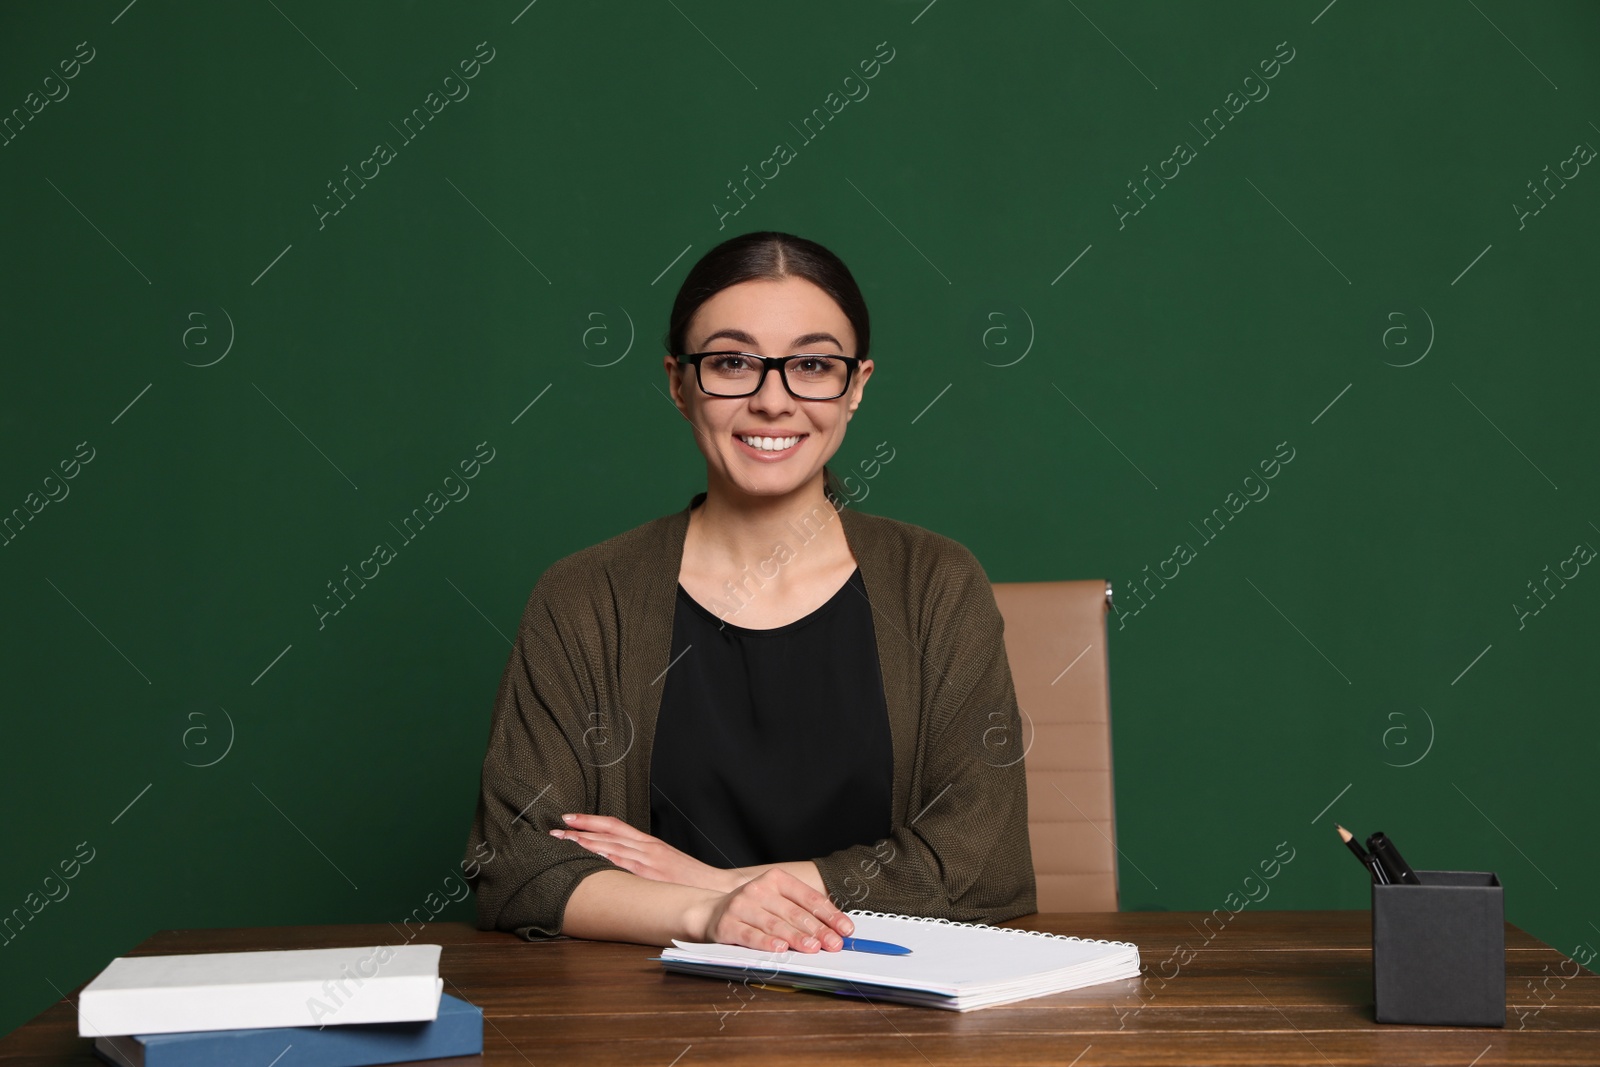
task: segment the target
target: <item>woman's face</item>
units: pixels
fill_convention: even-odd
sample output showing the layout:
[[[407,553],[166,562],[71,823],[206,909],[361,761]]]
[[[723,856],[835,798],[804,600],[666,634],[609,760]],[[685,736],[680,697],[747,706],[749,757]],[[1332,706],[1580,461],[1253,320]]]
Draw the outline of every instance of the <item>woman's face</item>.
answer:
[[[696,384],[695,369],[669,356],[665,360],[675,404],[696,430],[696,441],[707,459],[708,481],[753,496],[783,496],[810,485],[841,445],[849,418],[858,405],[873,365],[869,359],[858,366],[845,395],[834,400],[800,400],[790,394],[776,371],[768,373],[759,393],[737,398],[712,397]],[[856,339],[848,318],[828,294],[808,280],[791,276],[778,280],[751,280],[726,288],[707,300],[691,319],[684,337],[688,352],[737,351],[769,356],[821,353],[855,356]],[[745,442],[748,437],[799,438],[792,446],[769,452]]]

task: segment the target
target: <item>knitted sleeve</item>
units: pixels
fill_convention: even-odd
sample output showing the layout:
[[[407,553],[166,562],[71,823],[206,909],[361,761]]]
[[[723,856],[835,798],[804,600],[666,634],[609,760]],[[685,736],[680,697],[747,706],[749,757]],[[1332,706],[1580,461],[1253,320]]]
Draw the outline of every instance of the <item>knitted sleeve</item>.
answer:
[[[542,576],[531,594],[497,692],[481,778],[480,793],[463,868],[477,871],[468,881],[476,892],[478,929],[511,931],[530,941],[560,936],[566,902],[581,878],[599,869],[622,869],[574,842],[549,836],[564,812],[597,810],[596,760],[584,756],[594,752],[596,730],[603,727],[588,695],[593,692],[587,656],[599,642],[572,631],[589,612],[561,612],[559,605],[585,593],[585,585],[566,570],[553,568]]]
[[[1002,619],[990,583],[975,556],[957,542],[950,542],[934,566],[921,572],[929,591],[922,610],[922,637],[895,643],[908,656],[922,657],[919,744],[908,810],[889,836],[873,844],[853,846],[814,860],[830,896],[841,909],[863,908],[964,921],[997,922],[1036,911],[1036,891],[1028,832],[1026,780],[1020,753],[1021,721],[1004,644]]]

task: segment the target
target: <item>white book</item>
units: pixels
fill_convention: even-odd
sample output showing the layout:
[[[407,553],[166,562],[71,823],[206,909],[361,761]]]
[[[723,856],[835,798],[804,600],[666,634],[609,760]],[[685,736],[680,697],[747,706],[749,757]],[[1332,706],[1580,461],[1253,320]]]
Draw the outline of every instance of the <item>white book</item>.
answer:
[[[964,1011],[1037,997],[1100,983],[1139,977],[1138,947],[1130,943],[868,911],[851,911],[855,937],[888,942],[910,949],[911,955],[886,955],[845,950],[834,952],[763,952],[735,946],[677,941],[657,958],[671,971],[816,989],[842,994]]]
[[[116,958],[79,994],[79,1034],[84,1037],[281,1027],[293,1027],[435,1020],[444,982],[438,977],[439,945],[415,945],[123,957]]]

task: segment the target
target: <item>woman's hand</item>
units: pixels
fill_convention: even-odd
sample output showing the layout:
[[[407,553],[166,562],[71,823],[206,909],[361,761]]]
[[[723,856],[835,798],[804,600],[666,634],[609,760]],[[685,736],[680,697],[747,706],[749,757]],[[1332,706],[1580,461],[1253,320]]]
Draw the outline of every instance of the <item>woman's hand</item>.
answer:
[[[733,872],[712,867],[637,829],[625,821],[614,817],[577,813],[562,816],[571,829],[549,831],[554,836],[574,841],[590,851],[597,853],[628,872],[651,880],[676,883],[727,893],[743,881]]]
[[[853,921],[831,903],[828,896],[782,869],[770,869],[696,910],[690,921],[691,930],[699,931],[702,941],[740,946],[760,951],[782,952],[792,948],[802,952],[835,951],[842,949],[842,937],[852,934]]]

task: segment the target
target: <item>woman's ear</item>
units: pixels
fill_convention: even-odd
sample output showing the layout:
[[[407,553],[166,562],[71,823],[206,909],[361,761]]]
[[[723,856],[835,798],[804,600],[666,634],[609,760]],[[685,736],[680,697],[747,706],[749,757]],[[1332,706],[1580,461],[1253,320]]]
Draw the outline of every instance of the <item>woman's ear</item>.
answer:
[[[687,403],[683,396],[683,388],[684,376],[679,372],[690,365],[680,363],[674,356],[668,355],[663,359],[669,383],[669,397],[684,417],[688,419]]]
[[[864,361],[858,368],[856,379],[851,392],[851,400],[847,413],[847,421],[852,417],[861,400],[865,385],[871,374],[875,364],[869,359]]]

